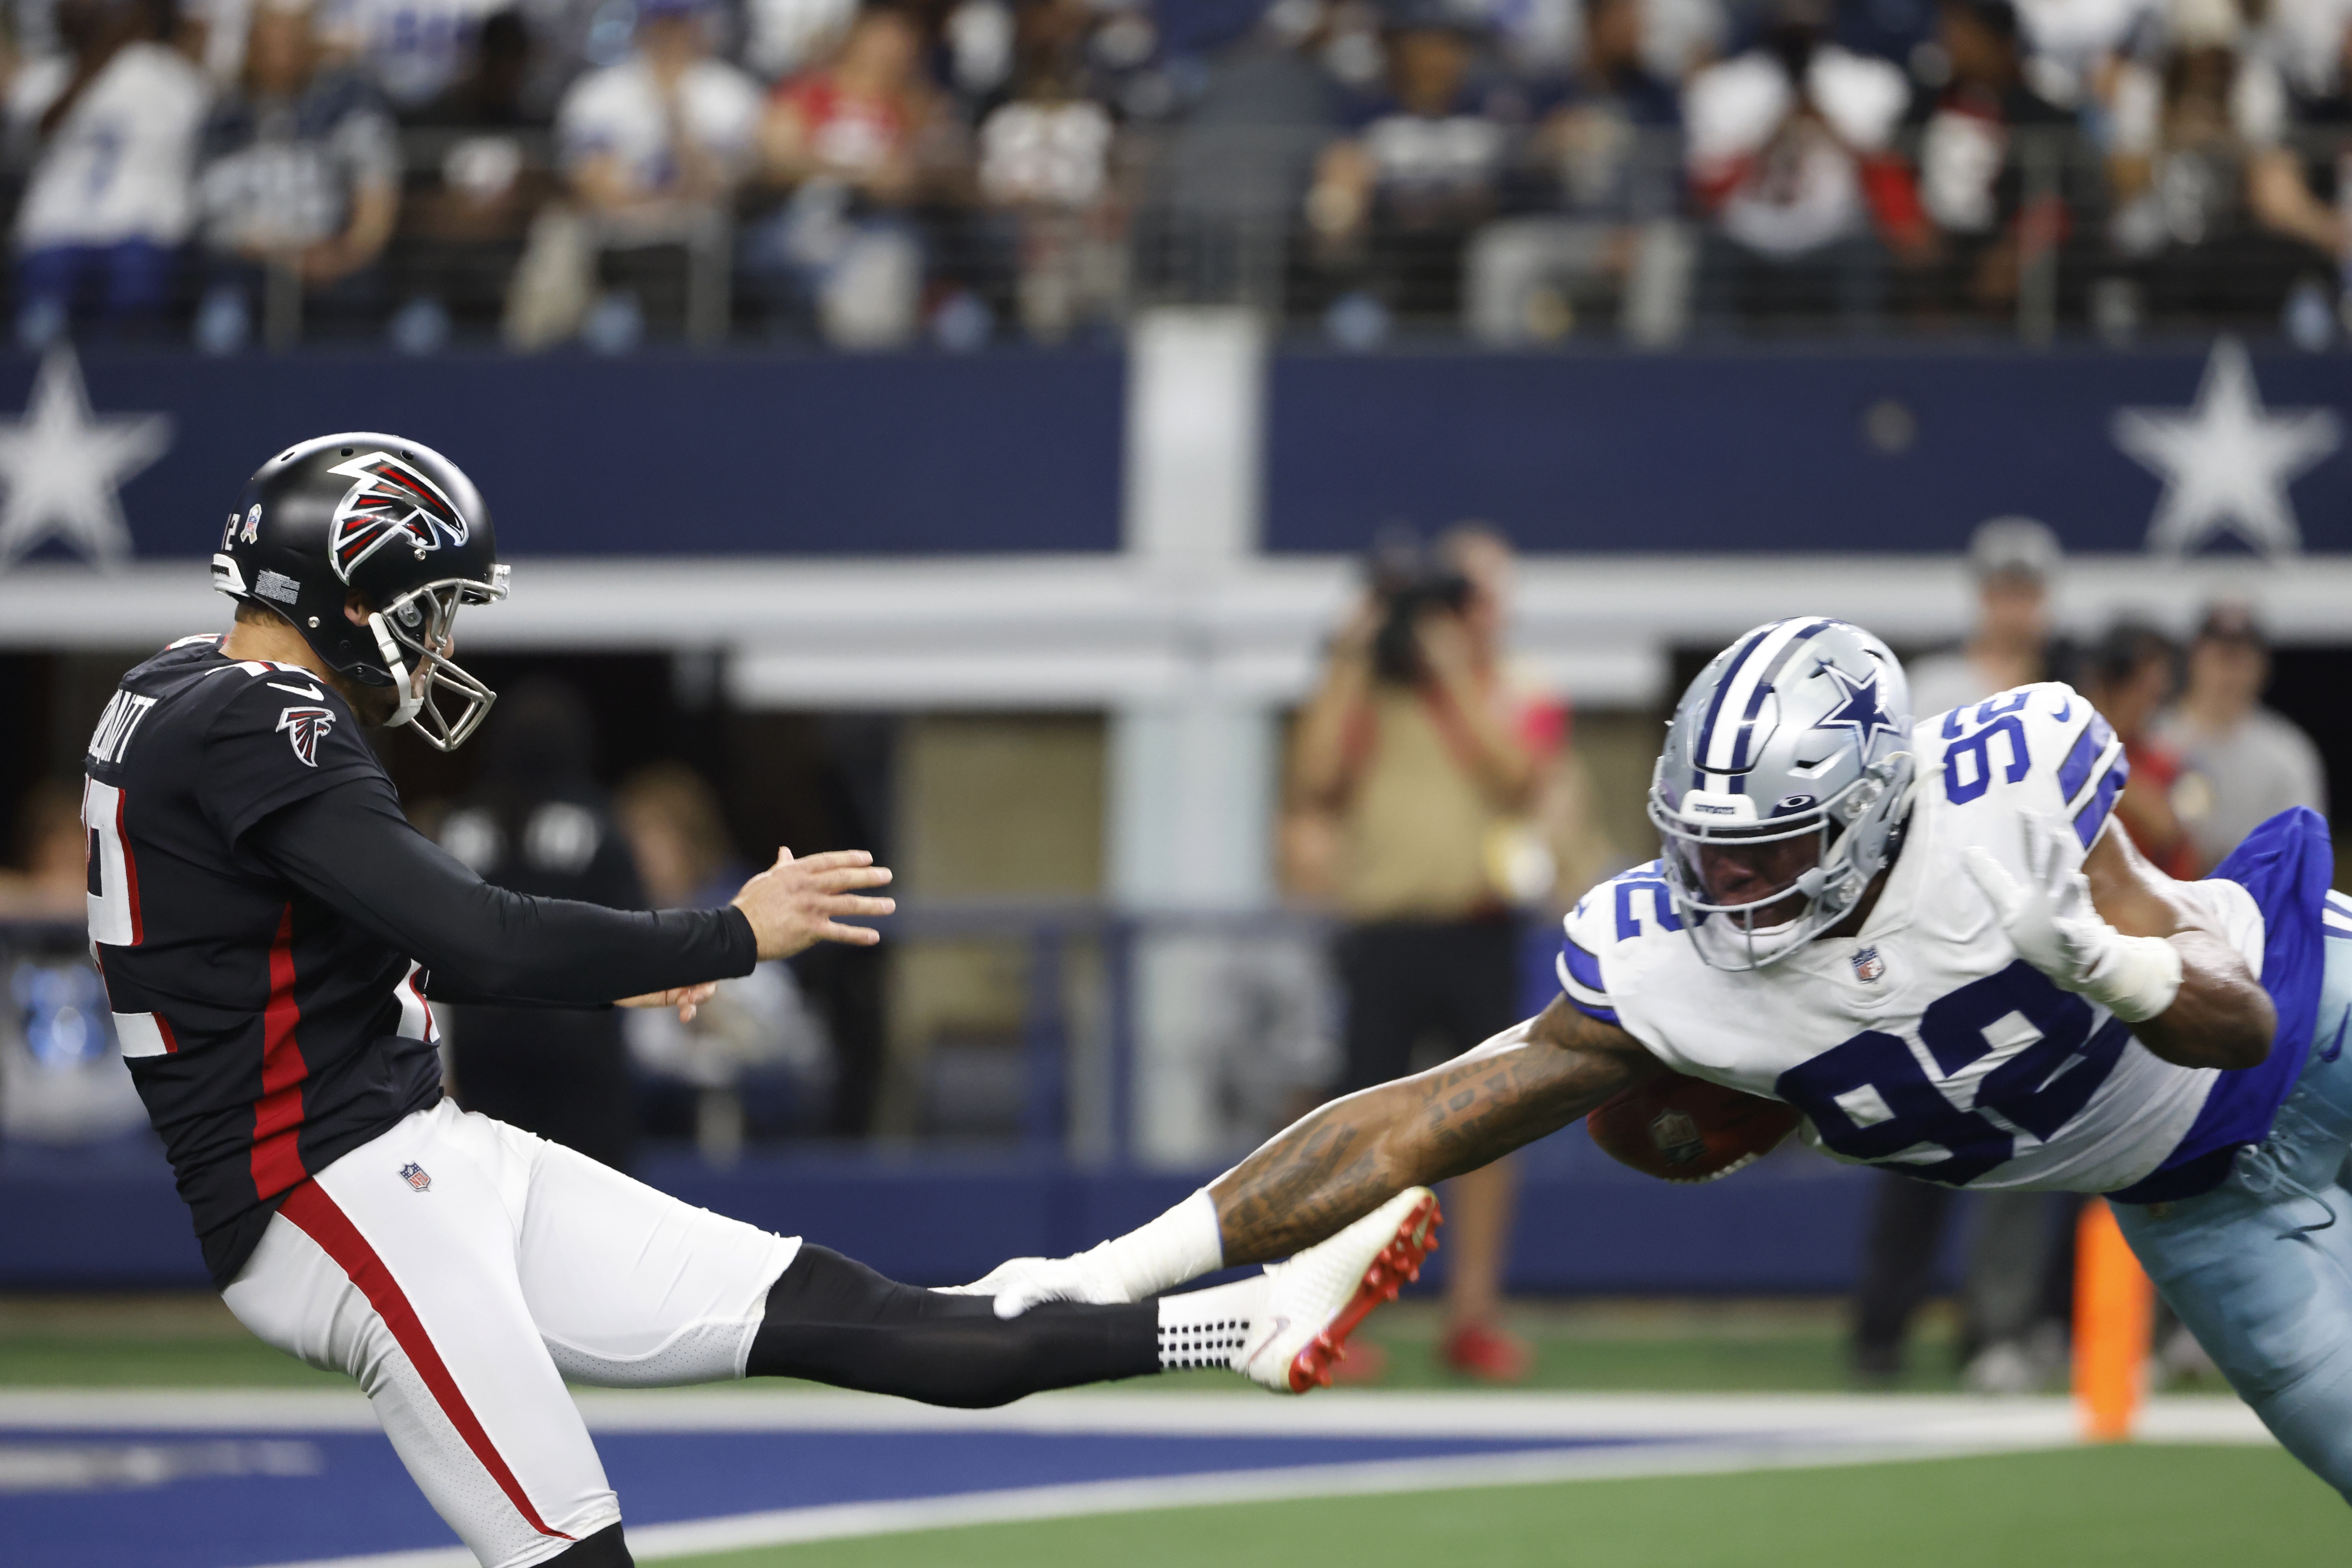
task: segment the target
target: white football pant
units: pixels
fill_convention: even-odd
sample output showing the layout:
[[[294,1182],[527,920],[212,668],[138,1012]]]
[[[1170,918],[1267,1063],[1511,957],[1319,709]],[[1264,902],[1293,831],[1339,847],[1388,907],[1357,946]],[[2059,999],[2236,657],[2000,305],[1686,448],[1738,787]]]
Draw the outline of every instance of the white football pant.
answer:
[[[793,1260],[801,1243],[688,1205],[573,1152],[443,1100],[341,1158],[291,1192],[224,1299],[237,1318],[265,1342],[309,1363],[357,1379],[417,1486],[486,1568],[524,1568],[620,1520],[620,1510],[564,1379],[602,1386],[670,1385],[740,1378],[771,1287]]]

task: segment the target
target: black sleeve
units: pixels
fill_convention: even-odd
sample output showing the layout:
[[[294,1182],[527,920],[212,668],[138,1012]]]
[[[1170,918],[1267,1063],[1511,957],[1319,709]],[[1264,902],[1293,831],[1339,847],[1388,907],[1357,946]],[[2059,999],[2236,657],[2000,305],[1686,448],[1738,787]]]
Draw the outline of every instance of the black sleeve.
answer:
[[[526,896],[491,886],[415,829],[401,813],[388,783],[379,776],[335,785],[289,805],[254,826],[246,846],[269,867],[428,970],[427,994],[436,1000],[587,1005],[751,973],[758,956],[749,921],[739,910],[623,911],[594,904]]]

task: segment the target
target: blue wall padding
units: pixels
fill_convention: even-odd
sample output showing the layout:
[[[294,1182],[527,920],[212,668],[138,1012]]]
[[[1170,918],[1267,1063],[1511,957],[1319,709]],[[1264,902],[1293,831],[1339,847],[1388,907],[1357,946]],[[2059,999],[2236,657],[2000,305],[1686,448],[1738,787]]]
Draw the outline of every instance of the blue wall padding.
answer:
[[[1854,1276],[1872,1176],[1794,1149],[1726,1181],[1701,1188],[1674,1188],[1613,1164],[1573,1129],[1527,1151],[1510,1276],[1513,1289],[1538,1293],[1811,1293],[1845,1290]],[[639,1173],[686,1200],[787,1234],[800,1233],[898,1277],[927,1285],[966,1282],[1009,1256],[1067,1254],[1139,1224],[1186,1194],[1203,1176],[1082,1172],[1051,1160],[814,1152],[750,1157],[730,1171],[711,1171],[688,1153],[657,1155]],[[161,1153],[129,1146],[110,1154],[61,1156],[19,1147],[0,1159],[0,1289],[202,1286],[205,1273]]]

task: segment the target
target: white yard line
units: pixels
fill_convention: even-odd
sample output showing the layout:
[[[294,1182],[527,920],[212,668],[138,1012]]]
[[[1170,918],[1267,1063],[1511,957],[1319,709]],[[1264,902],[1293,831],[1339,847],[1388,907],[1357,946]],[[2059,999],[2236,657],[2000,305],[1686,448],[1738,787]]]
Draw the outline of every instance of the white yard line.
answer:
[[[608,1433],[812,1431],[1018,1432],[1037,1434],[1555,1438],[1726,1437],[1914,1434],[1935,1439],[1975,1430],[2034,1432],[2053,1442],[2072,1439],[2072,1405],[2063,1397],[1990,1398],[1965,1395],[1577,1394],[1329,1391],[1302,1401],[1246,1394],[1079,1393],[1041,1395],[993,1411],[953,1411],[856,1394],[727,1391],[581,1391],[577,1400],[593,1430]],[[28,1389],[0,1392],[0,1431],[364,1432],[376,1427],[370,1407],[355,1391]],[[2141,1429],[2151,1441],[2267,1441],[2252,1414],[2232,1398],[2177,1395],[2150,1401]]]

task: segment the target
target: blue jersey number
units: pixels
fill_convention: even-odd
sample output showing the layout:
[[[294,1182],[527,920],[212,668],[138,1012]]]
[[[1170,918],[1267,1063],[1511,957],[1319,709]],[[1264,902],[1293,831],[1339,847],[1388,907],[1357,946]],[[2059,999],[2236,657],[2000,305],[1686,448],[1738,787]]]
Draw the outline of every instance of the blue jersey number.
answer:
[[[1948,800],[1962,805],[1983,795],[1990,786],[1995,765],[2004,766],[2006,782],[2014,784],[2024,778],[2032,765],[2025,730],[2016,715],[2031,702],[2032,691],[2019,691],[2004,701],[1990,699],[1976,708],[1971,717],[1965,709],[1957,709],[1948,715],[1940,731],[1943,738],[1956,742],[1944,752],[1941,772]],[[1998,765],[1994,759],[1995,741],[2004,742],[2005,762]],[[1961,728],[1972,717],[1979,728],[1962,739]]]
[[[2033,1041],[1983,1078],[1970,1111],[1955,1107],[1901,1038],[1868,1030],[1783,1074],[1775,1085],[1779,1096],[1807,1113],[1827,1147],[1851,1159],[1883,1162],[1911,1149],[1945,1152],[1920,1163],[1902,1162],[1911,1174],[1941,1184],[1962,1186],[2013,1157],[2016,1128],[2046,1141],[2081,1111],[2112,1070],[2130,1036],[2126,1025],[2111,1017],[2094,1033],[2091,1006],[2018,960],[2001,972],[1960,987],[1927,1008],[1919,1032],[1942,1079],[1948,1081],[1990,1053],[2022,1038]]]

